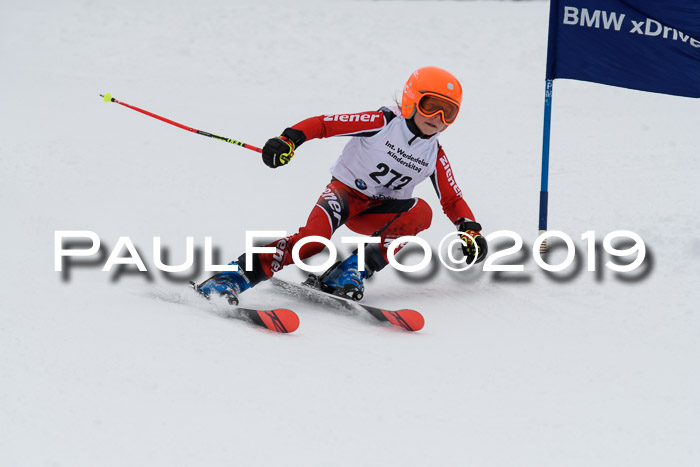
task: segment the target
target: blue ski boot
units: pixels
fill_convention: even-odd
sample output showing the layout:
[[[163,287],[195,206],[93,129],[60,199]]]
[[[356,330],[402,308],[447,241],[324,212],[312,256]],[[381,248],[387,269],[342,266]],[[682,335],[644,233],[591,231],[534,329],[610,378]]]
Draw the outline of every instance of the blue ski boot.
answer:
[[[364,287],[363,280],[369,276],[367,270],[363,271],[359,271],[358,266],[358,259],[356,254],[353,254],[344,261],[337,264],[324,274],[320,279],[323,290],[336,295],[356,301],[362,300],[364,294]]]
[[[251,287],[251,282],[244,273],[243,268],[239,268],[239,272],[233,271],[223,271],[211,277],[198,285],[191,283],[197,291],[208,299],[213,295],[224,296],[231,305],[239,305],[238,295]],[[235,261],[228,264],[237,264]]]

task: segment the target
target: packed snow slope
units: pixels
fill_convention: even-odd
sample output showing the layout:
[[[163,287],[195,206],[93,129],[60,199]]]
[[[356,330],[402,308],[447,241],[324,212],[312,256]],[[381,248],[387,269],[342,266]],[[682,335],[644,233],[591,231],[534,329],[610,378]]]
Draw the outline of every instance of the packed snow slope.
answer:
[[[232,466],[466,466],[696,466],[700,460],[700,373],[698,168],[698,101],[571,81],[554,83],[549,227],[571,236],[576,247],[574,264],[562,272],[547,274],[532,258],[537,225],[548,6],[547,2],[359,2],[91,1],[5,1],[0,8],[0,129],[0,193],[3,233],[0,322],[0,466]],[[455,177],[486,233],[508,230],[523,238],[522,251],[495,263],[524,264],[524,272],[488,272],[480,265],[465,273],[452,273],[434,259],[429,270],[405,276],[388,267],[367,283],[366,302],[389,307],[412,307],[425,314],[426,327],[414,334],[377,324],[370,317],[331,310],[282,294],[266,283],[242,296],[246,304],[291,307],[302,321],[298,332],[282,336],[223,316],[226,309],[196,302],[182,279],[207,277],[203,270],[166,276],[154,267],[152,237],[160,237],[171,265],[185,261],[185,237],[192,236],[199,251],[211,236],[221,263],[242,254],[246,230],[297,230],[330,177],[328,171],[346,139],[313,140],[300,148],[290,166],[271,171],[253,151],[192,134],[102,99],[101,92],[193,127],[260,146],[288,126],[313,115],[373,110],[393,102],[412,70],[427,65],[446,67],[460,78],[465,90],[461,115],[440,139],[452,161]],[[88,229],[101,237],[103,253],[61,273],[54,271],[54,231]],[[648,256],[638,271],[617,274],[605,266],[604,236],[615,230],[633,231],[645,241]],[[121,236],[132,239],[149,271],[141,274],[133,266],[105,273],[100,270]],[[433,227],[420,235],[434,248],[453,229],[428,182],[416,191],[434,210]],[[595,231],[597,271],[588,271],[587,231]],[[561,241],[546,261],[556,265],[566,257]],[[279,277],[299,281],[303,273],[290,266]],[[504,238],[491,242],[492,254],[513,244]],[[421,260],[414,252],[403,256],[407,264]]]

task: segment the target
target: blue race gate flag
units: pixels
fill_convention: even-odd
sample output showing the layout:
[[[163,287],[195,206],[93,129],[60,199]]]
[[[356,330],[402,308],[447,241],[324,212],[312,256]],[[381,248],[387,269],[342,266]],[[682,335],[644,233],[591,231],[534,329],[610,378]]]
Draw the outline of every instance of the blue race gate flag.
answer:
[[[558,78],[574,79],[639,90],[696,98],[700,97],[700,0],[551,0],[547,60],[539,219],[540,235],[547,231],[549,152],[553,81]],[[540,253],[547,251],[546,239],[540,245]]]
[[[566,78],[593,82],[639,90],[689,97],[700,97],[700,0],[551,0],[546,79],[551,80],[558,78]]]

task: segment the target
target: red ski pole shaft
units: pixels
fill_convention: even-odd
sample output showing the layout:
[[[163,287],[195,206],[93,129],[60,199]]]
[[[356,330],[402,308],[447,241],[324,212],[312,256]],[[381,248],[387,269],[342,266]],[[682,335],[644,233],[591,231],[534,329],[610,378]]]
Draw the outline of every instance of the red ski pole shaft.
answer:
[[[151,112],[117,100],[111,96],[109,93],[101,95],[106,103],[112,102],[116,103],[149,116],[170,124],[182,129],[198,134],[240,146],[247,149],[261,153],[261,149],[251,145],[229,138],[220,136],[184,125]]]

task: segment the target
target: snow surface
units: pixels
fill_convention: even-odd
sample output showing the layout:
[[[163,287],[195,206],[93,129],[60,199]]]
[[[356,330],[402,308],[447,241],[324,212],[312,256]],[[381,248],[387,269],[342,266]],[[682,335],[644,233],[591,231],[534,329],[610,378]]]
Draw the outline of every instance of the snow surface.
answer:
[[[700,373],[698,168],[698,101],[571,81],[554,83],[549,227],[567,233],[577,243],[577,266],[560,273],[544,274],[529,254],[537,226],[548,4],[544,2],[346,2],[102,1],[21,2],[8,0],[0,4],[0,112],[3,233],[0,326],[0,466],[246,465],[391,466],[696,466],[700,460]],[[289,167],[271,171],[250,151],[189,133],[98,98],[102,92],[194,127],[258,145],[299,120],[313,115],[371,110],[391,103],[414,68],[430,64],[446,67],[461,79],[466,92],[460,118],[441,138],[459,182],[486,233],[508,229],[524,237],[524,250],[508,260],[526,264],[524,273],[450,272],[441,266],[408,279],[388,268],[369,282],[366,300],[377,305],[418,308],[426,318],[425,330],[415,334],[381,326],[368,317],[327,310],[281,294],[266,284],[243,295],[246,303],[290,307],[302,317],[299,331],[281,336],[223,316],[223,310],[195,301],[183,284],[153,268],[151,238],[160,235],[174,265],[183,261],[187,235],[201,248],[205,236],[211,236],[223,262],[241,254],[246,230],[297,230],[328,180],[328,169],[346,141],[340,138],[305,143]],[[130,236],[143,256],[150,274],[100,272],[106,256],[64,274],[54,271],[55,230],[89,230],[98,233],[108,254],[121,236]],[[598,272],[586,271],[584,232],[594,230],[598,239],[619,228],[639,233],[650,250],[641,272],[616,274],[602,266],[610,258],[598,248]],[[435,247],[451,229],[428,182],[415,192],[431,204],[435,214],[431,229],[420,235]],[[304,276],[291,266],[279,275],[294,281]],[[547,259],[554,264],[564,257],[560,247]]]

